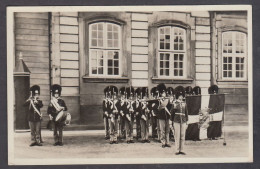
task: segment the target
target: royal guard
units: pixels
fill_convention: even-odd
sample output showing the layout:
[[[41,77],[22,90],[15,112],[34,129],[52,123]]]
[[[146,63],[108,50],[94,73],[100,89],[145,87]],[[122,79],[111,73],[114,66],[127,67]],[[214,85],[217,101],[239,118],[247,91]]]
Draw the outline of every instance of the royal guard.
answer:
[[[192,120],[192,116],[194,119],[194,116],[199,116],[199,112],[201,108],[201,96],[200,98],[201,93],[201,89],[199,86],[195,86],[192,90],[192,91],[188,88],[192,88],[190,87],[191,86],[185,88],[186,97],[187,96],[193,95],[193,101],[192,105],[194,106],[187,107],[189,114],[191,118],[190,119],[189,118],[190,122],[187,127],[186,132],[185,140],[201,141],[199,137],[200,133],[200,128],[199,121],[195,122]],[[189,104],[189,100],[190,101],[192,100],[186,99],[186,104]],[[195,100],[197,101],[194,101]]]
[[[173,118],[175,133],[175,141],[176,153],[174,154],[178,155],[180,154],[184,155],[186,154],[182,151],[184,150],[185,134],[187,125],[188,117],[187,109],[186,104],[184,101],[185,93],[185,89],[181,86],[179,86],[175,88],[177,101],[174,102],[174,120]]]
[[[127,109],[126,94],[126,87],[121,87],[119,91],[120,93],[120,103],[118,108],[119,114],[119,137],[124,139],[126,138],[125,129],[125,114],[126,114],[128,110]]]
[[[148,139],[149,135],[149,129],[150,115],[148,107],[147,98],[148,100],[148,88],[146,87],[142,87],[141,94],[141,111],[140,109],[141,113],[140,123],[141,127],[141,142],[144,143],[150,143],[149,138]]]
[[[134,102],[133,97],[134,93],[134,89],[133,87],[130,87],[126,88],[126,94],[127,110],[125,112],[125,117],[124,115],[125,121],[125,126],[126,136],[126,140],[128,144],[130,143],[134,143],[133,138],[133,133],[134,117],[135,119],[133,104]]]
[[[51,101],[48,107],[47,113],[48,113],[50,120],[52,120],[53,124],[54,138],[54,142],[55,140],[54,146],[63,146],[63,129],[66,124],[65,123],[65,122],[67,118],[67,114],[68,113],[64,112],[68,110],[64,100],[60,98],[62,89],[61,85],[55,84],[51,86]]]
[[[31,142],[30,146],[36,146],[34,145],[41,146],[42,146],[41,141],[41,126],[42,114],[40,111],[40,110],[43,106],[42,102],[39,98],[40,92],[40,87],[37,85],[35,85],[30,88],[30,96],[26,101],[24,105],[29,107],[28,118],[30,128],[31,132],[31,138],[32,144]]]
[[[172,106],[171,103],[173,100],[166,98],[166,88],[165,84],[159,84],[157,87],[158,90],[160,95],[159,101],[158,116],[161,134],[159,135],[161,136],[160,139],[162,144],[162,148],[169,147],[171,147],[169,143],[170,124],[171,111],[170,113],[170,111]]]
[[[221,127],[222,129],[222,121],[210,121],[209,124],[207,131],[207,135],[208,139],[213,140],[217,140],[218,137],[221,137],[222,132]],[[208,88],[208,94],[209,94],[213,95],[218,94],[218,87],[217,85],[213,85]],[[213,114],[214,110],[212,111],[210,111],[209,114]]]
[[[141,101],[140,103],[141,97],[141,88],[137,88],[136,90],[135,88],[135,100],[133,104],[134,113],[136,122],[136,138],[137,140],[141,138],[141,127],[140,123],[141,115]]]
[[[103,118],[105,130],[105,139],[108,140],[109,138],[109,124],[108,120],[109,116],[108,118],[109,101],[111,98],[110,99],[111,95],[110,86],[107,86],[104,90],[105,99],[104,97],[103,101],[103,105],[102,103],[103,111]]]
[[[170,111],[171,115],[169,123],[170,129],[170,135],[169,137],[174,139],[174,125],[173,127],[174,112],[173,114],[174,108],[173,110],[174,106],[172,104],[171,107]],[[168,87],[166,91],[167,95],[168,98],[173,102],[175,99],[175,91],[172,87]]]
[[[112,98],[109,103],[109,107],[108,112],[109,116],[108,121],[109,121],[110,137],[110,144],[114,144],[112,143],[118,144],[118,112],[118,106],[120,103],[117,98],[118,92],[118,91],[117,87],[113,86],[110,86],[110,91],[112,95]]]
[[[157,99],[159,95],[158,96],[159,92],[157,89],[157,87],[153,87],[151,90],[151,95],[152,101],[149,101],[148,103],[148,107],[150,111],[151,117],[152,133],[152,138],[158,138],[158,141],[160,141],[160,136],[159,123],[157,118],[159,102]]]

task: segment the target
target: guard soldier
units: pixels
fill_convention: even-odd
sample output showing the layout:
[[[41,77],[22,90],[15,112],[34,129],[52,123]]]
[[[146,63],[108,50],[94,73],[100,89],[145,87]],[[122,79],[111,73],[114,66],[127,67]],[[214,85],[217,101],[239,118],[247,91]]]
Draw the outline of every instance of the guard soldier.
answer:
[[[127,89],[126,87],[127,101],[126,99],[127,105],[127,110],[125,112],[125,123],[126,139],[128,144],[130,143],[134,143],[133,138],[133,133],[134,117],[134,112],[133,105],[134,101],[133,98],[134,88],[132,87],[128,87]]]
[[[120,93],[121,97],[119,107],[118,105],[119,117],[119,127],[120,133],[119,131],[119,136],[121,136],[120,138],[126,139],[124,138],[126,138],[125,129],[125,116],[127,109],[126,94],[126,87],[122,87],[121,89],[120,87]]]
[[[222,121],[211,121],[210,120],[209,125],[207,129],[207,135],[208,139],[213,140],[217,140],[218,137],[221,137],[222,132],[221,127],[222,129]],[[213,85],[208,88],[208,94],[213,94],[211,95],[218,94],[218,87],[217,85]],[[210,110],[209,114],[213,113]]]
[[[153,87],[151,90],[151,94],[152,98],[154,101],[149,101],[148,106],[149,109],[151,113],[149,114],[151,114],[151,118],[152,132],[152,138],[158,138],[159,136],[159,132],[158,134],[159,130],[158,132],[159,125],[157,125],[158,121],[157,116],[156,116],[158,113],[158,107],[159,103],[157,99],[158,93],[157,87]],[[158,140],[160,140],[159,138]]]
[[[103,101],[103,118],[105,130],[105,139],[108,140],[109,138],[109,129],[108,114],[108,106],[111,93],[110,90],[110,86],[107,86],[104,90],[105,97]]]
[[[113,86],[110,86],[110,88],[112,95],[112,99],[109,103],[109,107],[110,107],[108,111],[109,116],[108,121],[109,121],[110,137],[110,144],[114,144],[112,143],[118,144],[118,106],[120,103],[117,98],[118,91],[117,87]]]
[[[170,125],[170,119],[171,115],[170,111],[172,106],[171,103],[174,100],[167,99],[166,96],[166,86],[163,84],[159,84],[157,87],[157,88],[159,92],[161,97],[160,98],[159,102],[160,104],[158,110],[158,116],[160,128],[161,134],[160,133],[161,138],[160,139],[162,144],[162,148],[169,147],[171,147],[169,143],[169,139]]]
[[[63,111],[67,111],[68,110],[64,100],[60,98],[61,94],[62,87],[60,85],[56,84],[55,84],[51,86],[51,103],[49,104],[47,112],[49,116],[50,120],[54,121],[53,122],[54,140],[55,141],[54,146],[63,146],[63,129],[65,125],[66,115],[67,114]]]
[[[183,153],[185,139],[185,135],[188,118],[187,107],[186,109],[186,104],[183,100],[185,96],[185,91],[183,87],[181,86],[179,86],[175,88],[177,101],[175,102],[174,103],[174,122],[175,136],[175,140],[176,146],[175,144],[176,150],[176,155],[182,154],[185,155],[184,151]]]
[[[142,100],[141,103],[141,116],[140,120],[141,130],[141,137],[142,143],[150,143],[149,138],[148,140],[149,134],[149,124],[150,116],[147,104],[148,94],[148,89],[147,87],[143,87],[141,92],[141,96]]]
[[[140,123],[141,115],[141,105],[140,101],[141,95],[141,88],[137,88],[135,91],[135,95],[136,99],[133,104],[134,111],[136,123],[136,138],[137,140],[141,138],[141,127]]]
[[[171,105],[170,114],[171,112],[170,122],[169,120],[170,132],[169,137],[174,139],[174,128],[173,123],[174,115],[173,113],[174,109],[173,110],[174,106],[172,105]],[[170,98],[171,101],[173,102],[175,99],[175,91],[172,87],[168,87],[167,90],[167,97]]]
[[[29,106],[28,119],[31,132],[31,138],[32,144],[31,142],[30,146],[36,146],[34,145],[41,146],[42,146],[40,136],[41,138],[41,124],[42,114],[39,109],[43,107],[42,101],[39,99],[40,91],[40,87],[37,85],[35,85],[30,88],[30,92],[31,94],[29,99],[27,99],[24,105],[25,106]]]

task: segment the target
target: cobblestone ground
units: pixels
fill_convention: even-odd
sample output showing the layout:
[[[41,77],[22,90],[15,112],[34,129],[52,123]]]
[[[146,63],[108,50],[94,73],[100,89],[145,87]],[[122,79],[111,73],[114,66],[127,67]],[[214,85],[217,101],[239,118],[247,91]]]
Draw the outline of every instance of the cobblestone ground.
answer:
[[[123,139],[117,144],[109,144],[109,141],[104,139],[104,131],[99,130],[83,131],[64,131],[64,146],[53,146],[54,140],[53,141],[52,131],[47,130],[43,130],[42,133],[44,143],[42,147],[35,146],[33,147],[29,147],[30,141],[30,133],[28,132],[14,133],[14,156],[18,159],[25,159],[29,158],[36,159],[68,158],[129,158],[173,158],[180,158],[217,157],[221,158],[232,157],[243,157],[248,156],[248,137],[246,132],[238,133],[240,132],[226,132],[226,139],[227,145],[223,147],[223,139],[215,140],[203,140],[198,142],[192,141],[186,141],[185,151],[187,155],[176,156],[174,153],[175,149],[173,141],[171,139],[171,148],[161,148],[161,144],[151,138],[151,143],[146,143],[136,142],[132,144],[127,144]]]

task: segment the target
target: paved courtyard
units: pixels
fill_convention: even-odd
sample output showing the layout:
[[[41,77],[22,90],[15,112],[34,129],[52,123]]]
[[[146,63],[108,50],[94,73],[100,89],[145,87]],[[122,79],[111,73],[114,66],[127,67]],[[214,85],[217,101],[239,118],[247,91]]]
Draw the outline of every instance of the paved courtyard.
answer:
[[[76,158],[194,158],[205,157],[209,158],[214,157],[224,158],[229,157],[244,157],[248,156],[248,138],[245,128],[239,128],[235,127],[226,132],[226,139],[227,145],[223,147],[223,139],[215,140],[203,140],[198,142],[192,141],[186,141],[185,151],[187,155],[176,156],[174,153],[175,148],[174,143],[171,139],[172,148],[161,148],[161,144],[151,139],[151,143],[143,143],[137,142],[133,144],[127,144],[123,139],[117,144],[109,144],[109,141],[104,139],[104,131],[100,130],[76,131],[64,131],[64,146],[53,146],[54,140],[53,141],[52,131],[47,130],[43,130],[42,134],[44,142],[42,147],[34,146],[36,147],[29,147],[30,141],[30,132],[18,132],[14,133],[15,140],[14,143],[14,157],[17,159],[60,159],[67,158],[71,159]]]

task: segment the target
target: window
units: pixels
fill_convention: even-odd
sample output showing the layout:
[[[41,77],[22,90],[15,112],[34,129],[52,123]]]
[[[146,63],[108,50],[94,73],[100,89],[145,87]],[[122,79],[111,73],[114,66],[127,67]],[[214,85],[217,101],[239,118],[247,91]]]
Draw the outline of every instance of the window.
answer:
[[[121,46],[121,29],[119,25],[113,23],[105,22],[96,22],[98,23],[93,23],[89,25],[89,66],[90,75],[93,76],[119,76],[120,74],[120,68]]]
[[[229,32],[224,32],[222,35],[222,63],[222,75],[223,79],[245,79],[246,77],[245,69],[246,63],[246,34],[241,32],[233,31],[227,31]]]
[[[182,78],[186,77],[186,69],[185,65],[186,59],[186,30],[182,28],[179,27],[169,26],[158,27],[158,41],[159,45],[158,43],[159,71],[159,76],[161,77],[170,78],[174,77],[175,78]]]

